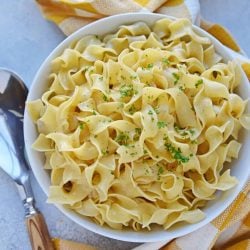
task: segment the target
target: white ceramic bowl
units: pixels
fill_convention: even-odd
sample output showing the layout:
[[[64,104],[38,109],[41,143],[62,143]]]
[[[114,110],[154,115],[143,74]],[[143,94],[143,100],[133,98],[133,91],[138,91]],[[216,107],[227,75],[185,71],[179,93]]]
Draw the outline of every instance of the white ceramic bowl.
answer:
[[[147,232],[137,232],[126,230],[121,231],[99,226],[90,220],[75,213],[74,211],[67,209],[60,205],[56,205],[59,210],[66,216],[78,224],[91,231],[115,239],[133,242],[153,242],[167,240],[187,234],[200,228],[211,221],[226,209],[234,199],[243,187],[247,180],[250,170],[249,166],[250,158],[250,135],[246,131],[242,131],[240,140],[243,144],[238,160],[233,161],[232,166],[232,175],[237,177],[239,184],[234,188],[219,194],[216,200],[209,202],[203,210],[206,214],[206,218],[195,224],[183,224],[166,231],[158,229]],[[101,35],[113,32],[118,29],[120,25],[133,23],[139,21],[143,21],[150,25],[159,19],[167,17],[159,14],[141,13],[130,13],[109,17],[87,25],[70,36],[57,46],[42,64],[35,77],[28,96],[28,101],[40,98],[42,94],[47,88],[47,78],[50,72],[50,64],[53,59],[62,53],[62,52],[71,42],[90,34]],[[50,176],[48,172],[43,169],[44,159],[44,155],[31,149],[31,146],[38,135],[35,125],[34,125],[25,110],[24,125],[25,144],[29,162],[34,174],[39,184],[47,195],[50,184]],[[233,58],[225,47],[213,37],[206,32],[199,28],[194,26],[195,31],[199,34],[210,38],[216,49],[225,60],[232,60]],[[242,82],[238,92],[244,98],[248,98],[250,91],[249,82],[242,71]]]

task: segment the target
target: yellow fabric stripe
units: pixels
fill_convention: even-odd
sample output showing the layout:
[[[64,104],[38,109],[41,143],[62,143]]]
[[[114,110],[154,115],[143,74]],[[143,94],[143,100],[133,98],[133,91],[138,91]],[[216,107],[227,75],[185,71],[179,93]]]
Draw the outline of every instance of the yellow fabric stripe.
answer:
[[[79,3],[81,4],[76,4],[72,5],[72,7],[77,8],[78,8],[82,9],[91,13],[99,14],[99,12],[89,3]]]
[[[98,13],[93,6],[89,3],[68,3],[68,1],[58,2],[54,2],[50,0],[37,0],[37,1],[40,5],[43,11],[45,17],[54,22],[57,24],[59,24],[69,17],[78,16],[75,12],[75,8],[83,9],[83,10],[94,14],[97,13],[98,15]]]
[[[151,0],[135,0],[133,1],[142,6],[146,6],[149,2]]]
[[[243,222],[245,226],[249,227],[249,231],[250,229],[250,213],[248,213],[248,214],[245,218]]]
[[[250,239],[246,239],[248,240],[244,240],[237,243],[225,249],[226,250],[249,250],[250,246]]]
[[[81,243],[76,242],[67,240],[65,240],[57,238],[53,238],[52,240],[55,250],[84,250],[96,250],[96,248],[92,246]]]
[[[233,217],[235,213],[239,207],[246,198],[246,196],[245,194],[241,192],[237,197],[234,202],[233,202],[231,206],[230,206],[219,216],[212,221],[212,223],[219,231],[223,231],[228,225]]]
[[[168,0],[164,5],[164,6],[169,7],[177,6],[182,4],[184,1],[185,0]]]
[[[223,44],[235,51],[238,52],[240,51],[240,48],[235,41],[230,33],[223,27],[217,24],[215,24],[213,25],[206,30],[215,37]]]
[[[250,63],[244,63],[240,66],[242,66],[242,68],[246,74],[249,80],[250,80]]]

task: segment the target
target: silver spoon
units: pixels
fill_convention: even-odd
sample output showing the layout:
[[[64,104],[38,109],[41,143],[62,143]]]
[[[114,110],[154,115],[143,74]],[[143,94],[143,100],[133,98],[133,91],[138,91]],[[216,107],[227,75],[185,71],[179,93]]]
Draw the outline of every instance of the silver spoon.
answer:
[[[30,174],[29,166],[25,158],[24,140],[23,131],[23,117],[26,99],[28,91],[23,81],[14,73],[8,70],[0,68],[0,167],[16,182],[19,193],[23,201],[27,226],[30,238],[32,249],[39,250],[49,250],[53,249],[52,243],[45,221],[43,217],[34,206],[34,200],[29,178]]]

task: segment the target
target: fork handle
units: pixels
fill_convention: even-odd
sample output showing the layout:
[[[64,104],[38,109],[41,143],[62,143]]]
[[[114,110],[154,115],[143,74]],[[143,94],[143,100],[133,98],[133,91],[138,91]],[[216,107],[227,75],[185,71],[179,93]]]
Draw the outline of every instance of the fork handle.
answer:
[[[50,237],[44,218],[41,213],[38,212],[27,217],[26,218],[26,223],[31,243],[32,247],[33,250],[54,250],[53,244]]]

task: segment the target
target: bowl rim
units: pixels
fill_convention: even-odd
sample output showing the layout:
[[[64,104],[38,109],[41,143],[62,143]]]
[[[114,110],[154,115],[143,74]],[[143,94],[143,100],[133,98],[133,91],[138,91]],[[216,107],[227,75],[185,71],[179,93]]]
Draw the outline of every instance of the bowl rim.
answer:
[[[143,243],[144,242],[148,242],[165,241],[185,235],[199,229],[213,220],[229,206],[237,196],[247,181],[250,171],[248,171],[245,180],[239,182],[232,196],[227,197],[224,206],[219,207],[215,213],[207,215],[204,219],[199,222],[192,224],[186,224],[180,229],[172,232],[167,230],[162,229],[161,231],[153,232],[138,232],[121,230],[122,231],[104,227],[88,220],[87,218],[81,217],[74,212],[58,204],[52,204],[55,206],[67,217],[79,225],[93,232],[110,238],[118,240]],[[59,43],[43,62],[39,68],[34,78],[29,91],[28,96],[26,101],[34,100],[34,93],[36,93],[36,86],[42,76],[45,69],[58,54],[58,52],[63,50],[69,46],[74,40],[79,39],[78,36],[82,35],[82,38],[88,34],[94,34],[95,25],[96,26],[114,21],[116,28],[109,30],[110,33],[118,29],[119,26],[140,21],[147,23],[153,23],[160,19],[167,18],[173,20],[180,19],[178,18],[162,14],[150,13],[126,13],[111,16],[100,19],[81,28]],[[32,142],[29,135],[31,127],[35,127],[29,116],[26,108],[25,107],[24,122],[24,132],[25,148],[28,160],[35,177],[40,186],[48,198],[48,187],[40,175],[38,167],[42,167],[43,172],[46,172],[42,165],[38,166],[37,161],[34,155],[34,151],[31,147]],[[227,48],[211,35],[196,25],[192,25],[195,32],[196,32],[204,37],[208,37],[215,46],[219,48],[220,52],[227,56],[229,61],[234,59]],[[242,70],[242,81],[249,83],[246,77]],[[120,23],[119,20],[120,18],[127,21]],[[247,84],[246,87],[250,92],[250,88]],[[134,20],[130,22],[130,18]],[[82,34],[87,31],[87,34]],[[150,18],[154,19],[153,22]]]

